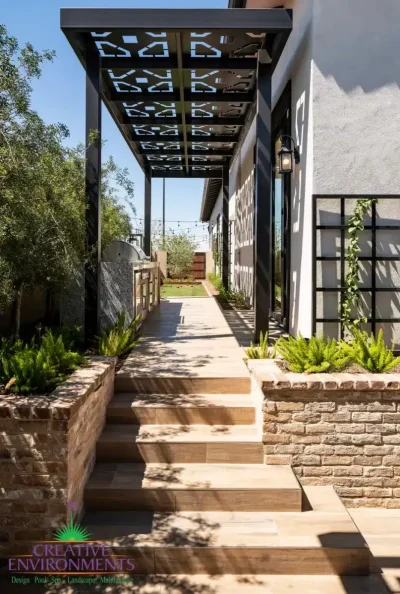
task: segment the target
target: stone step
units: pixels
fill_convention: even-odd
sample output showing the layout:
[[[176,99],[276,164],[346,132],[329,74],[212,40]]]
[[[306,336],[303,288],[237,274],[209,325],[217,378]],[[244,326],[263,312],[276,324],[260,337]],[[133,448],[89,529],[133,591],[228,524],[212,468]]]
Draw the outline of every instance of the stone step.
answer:
[[[269,466],[262,464],[184,464],[105,464],[97,463],[85,489],[85,509],[90,510],[96,509],[170,511],[275,511],[301,511],[302,497],[301,488],[290,466]]]
[[[251,382],[250,377],[244,369],[243,375],[235,376],[232,369],[232,377],[220,377],[218,375],[195,377],[195,367],[191,375],[177,375],[174,371],[161,373],[153,370],[141,373],[140,369],[133,371],[125,371],[123,367],[115,376],[115,393],[123,392],[159,394],[163,394],[167,393],[172,394],[224,394],[249,394],[251,390]]]
[[[176,513],[116,511],[109,510],[88,512],[82,521],[94,539],[101,540],[113,548],[115,554],[131,556],[135,565],[135,573],[152,574],[236,574],[365,575],[369,573],[370,552],[363,538],[344,507],[342,511],[270,512],[192,512],[180,511]]]
[[[203,425],[137,425],[117,424],[106,426],[97,443],[97,461],[102,462],[187,463],[214,463],[259,464],[263,462],[263,447],[258,427],[254,425],[217,425],[213,426]]]
[[[237,394],[146,394],[117,393],[110,402],[107,409],[107,423],[112,424],[177,424],[181,425],[198,424],[221,425],[250,424],[255,423],[256,410],[253,396]]]

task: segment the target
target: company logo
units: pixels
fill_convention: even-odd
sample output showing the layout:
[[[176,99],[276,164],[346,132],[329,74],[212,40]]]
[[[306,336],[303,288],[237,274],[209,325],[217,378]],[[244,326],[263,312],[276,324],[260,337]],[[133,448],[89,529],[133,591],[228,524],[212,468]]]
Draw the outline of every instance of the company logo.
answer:
[[[76,503],[67,505],[70,512],[69,520],[60,527],[53,535],[53,540],[41,542],[33,545],[31,554],[9,557],[8,568],[12,575],[11,579],[12,583],[20,583],[25,585],[31,583],[58,583],[62,582],[60,575],[68,583],[111,583],[132,581],[129,577],[113,577],[112,574],[117,574],[130,573],[135,569],[134,560],[127,555],[115,554],[111,546],[101,541],[91,539],[91,535],[88,530],[75,520]],[[34,577],[28,577],[31,573]],[[22,573],[24,577],[20,577]],[[111,574],[108,578],[107,574]]]

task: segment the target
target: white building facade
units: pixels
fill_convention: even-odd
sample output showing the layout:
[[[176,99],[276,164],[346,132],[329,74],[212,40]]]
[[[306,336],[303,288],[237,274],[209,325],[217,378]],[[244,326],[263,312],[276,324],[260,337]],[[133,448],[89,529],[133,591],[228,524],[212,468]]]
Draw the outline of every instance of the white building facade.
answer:
[[[270,8],[280,6],[293,9],[293,29],[272,76],[272,116],[271,147],[277,161],[283,135],[291,136],[300,153],[300,162],[291,174],[280,175],[276,166],[272,178],[273,196],[271,207],[272,222],[270,243],[271,257],[269,273],[272,287],[270,310],[292,336],[300,333],[306,337],[322,332],[334,336],[340,336],[340,304],[346,272],[347,225],[358,199],[375,198],[379,200],[365,219],[365,230],[360,233],[360,285],[362,289],[360,310],[367,319],[366,329],[376,331],[383,328],[387,342],[400,347],[400,41],[398,33],[400,18],[400,2],[396,0],[297,0],[274,2],[267,0],[230,1],[231,8]],[[256,134],[254,114],[249,115],[230,168],[229,194],[230,244],[230,282],[233,289],[244,289],[252,299],[254,288],[254,149]],[[210,250],[215,244],[222,207],[222,186],[218,196],[218,183],[206,181],[200,219],[209,221]]]

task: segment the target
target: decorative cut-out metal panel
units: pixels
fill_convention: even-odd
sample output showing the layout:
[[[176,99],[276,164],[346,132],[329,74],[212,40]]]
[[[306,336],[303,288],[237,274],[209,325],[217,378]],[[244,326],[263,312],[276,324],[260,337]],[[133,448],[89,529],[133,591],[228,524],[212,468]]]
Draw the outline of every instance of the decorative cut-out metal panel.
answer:
[[[177,54],[176,32],[158,31],[111,31],[104,32],[92,31],[91,35],[102,58],[115,57],[120,58],[135,57],[147,60],[154,58],[168,59]],[[257,33],[238,31],[233,35],[228,31],[206,31],[200,32],[192,31],[182,33],[182,53],[193,58],[206,58],[211,61],[229,54],[234,57],[254,57],[262,47],[265,37],[265,33]]]
[[[110,32],[101,33],[92,32],[93,41],[102,58],[120,58],[115,67],[103,70],[103,82],[106,96],[117,104],[125,126],[129,127],[131,140],[135,143],[139,142],[139,153],[145,156],[144,164],[150,167],[154,176],[163,171],[196,172],[213,170],[220,175],[222,167],[228,163],[231,145],[224,146],[221,155],[215,145],[219,141],[231,140],[236,142],[245,118],[249,103],[244,101],[235,101],[236,94],[252,93],[255,85],[255,69],[223,69],[212,65],[212,59],[230,56],[253,57],[263,43],[264,36],[245,33],[231,35],[207,32],[189,32],[182,35],[182,53],[179,70],[177,56],[178,47],[176,34],[161,31],[136,34]],[[201,58],[210,60],[210,68],[183,67],[189,58],[194,59]],[[125,58],[140,58],[144,64],[150,58],[148,67],[124,68]],[[165,59],[166,68],[151,68],[151,62],[155,59]],[[162,139],[176,139],[176,143],[168,144]]]
[[[104,101],[142,168],[151,168],[152,175],[160,177],[166,172],[180,176],[222,176],[222,167],[228,165],[254,99],[256,84],[258,52],[267,47],[273,48],[273,37],[281,31],[291,31],[291,17],[286,10],[216,10],[80,9],[62,9],[62,28],[83,64],[87,53],[99,55],[100,60],[102,95]]]

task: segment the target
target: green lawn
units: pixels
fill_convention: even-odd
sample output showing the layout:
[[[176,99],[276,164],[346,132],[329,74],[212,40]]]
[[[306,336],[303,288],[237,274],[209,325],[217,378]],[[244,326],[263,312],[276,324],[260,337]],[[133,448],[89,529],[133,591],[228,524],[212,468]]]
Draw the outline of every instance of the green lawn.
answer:
[[[166,284],[161,287],[161,298],[176,297],[206,296],[207,294],[201,284],[189,284],[185,285],[175,284]]]

